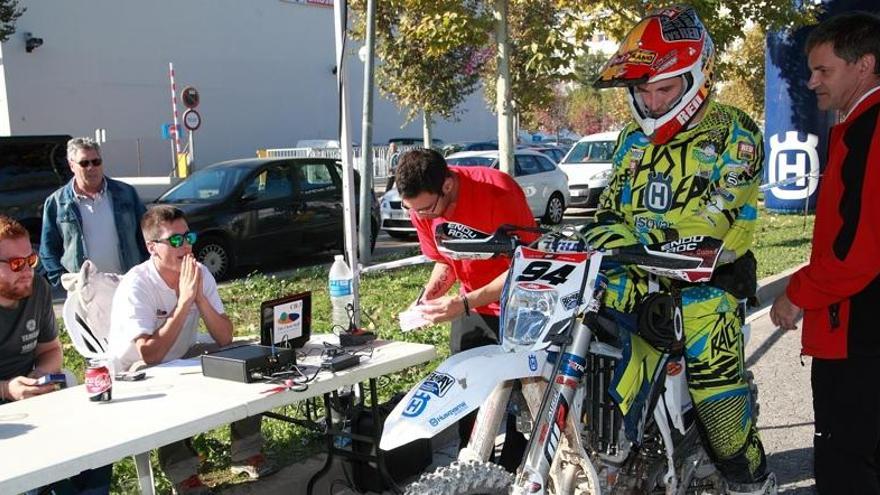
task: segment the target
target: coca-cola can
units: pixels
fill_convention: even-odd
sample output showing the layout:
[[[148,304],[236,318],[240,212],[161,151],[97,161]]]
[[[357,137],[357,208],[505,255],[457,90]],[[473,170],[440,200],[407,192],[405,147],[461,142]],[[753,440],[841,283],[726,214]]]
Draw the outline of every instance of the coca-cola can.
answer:
[[[112,378],[108,367],[102,360],[91,359],[85,372],[85,386],[90,401],[101,402],[107,402],[111,401],[112,395]]]

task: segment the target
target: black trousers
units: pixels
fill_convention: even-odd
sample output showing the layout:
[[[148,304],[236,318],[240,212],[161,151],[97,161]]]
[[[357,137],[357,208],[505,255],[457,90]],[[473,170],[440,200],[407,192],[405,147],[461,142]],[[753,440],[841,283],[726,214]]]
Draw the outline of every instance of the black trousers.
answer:
[[[876,384],[880,373],[880,357],[852,357],[844,360],[813,359],[811,373],[815,426],[814,449],[814,465],[817,490],[820,494],[880,494],[880,387]]]
[[[466,350],[481,346],[499,343],[499,321],[498,317],[483,315],[472,311],[470,316],[464,316],[452,322],[450,338],[450,347],[453,354]],[[507,415],[505,433],[505,439],[500,458],[496,462],[510,472],[515,472],[519,466],[524,456],[527,443],[525,436],[516,429],[516,421],[514,415]],[[466,445],[469,439],[476,419],[477,411],[473,411],[459,421],[458,425],[460,444],[462,448]]]

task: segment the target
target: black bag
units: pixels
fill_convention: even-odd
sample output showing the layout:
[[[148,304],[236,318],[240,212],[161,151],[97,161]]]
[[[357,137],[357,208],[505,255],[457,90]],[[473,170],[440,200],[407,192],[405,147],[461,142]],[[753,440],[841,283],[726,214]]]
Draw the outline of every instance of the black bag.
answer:
[[[387,469],[393,480],[398,483],[425,470],[433,461],[430,439],[419,439],[390,451],[379,450],[379,456],[383,458]],[[397,394],[389,401],[378,406],[380,417],[375,422],[370,407],[358,406],[353,413],[351,430],[353,434],[371,436],[378,427],[382,424],[389,413],[403,397],[403,394]],[[383,480],[375,463],[352,459],[351,464],[353,475],[353,480],[356,490],[360,492],[380,492],[391,489]],[[375,454],[376,449],[367,442],[352,440],[352,451],[359,453],[369,455]]]

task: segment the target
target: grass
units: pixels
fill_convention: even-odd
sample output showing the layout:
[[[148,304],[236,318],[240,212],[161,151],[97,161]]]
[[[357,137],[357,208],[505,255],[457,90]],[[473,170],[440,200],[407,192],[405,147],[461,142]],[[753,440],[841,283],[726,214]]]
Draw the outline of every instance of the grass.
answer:
[[[397,326],[396,317],[416,296],[430,274],[430,265],[418,265],[381,273],[364,275],[361,281],[361,303],[364,316],[363,323],[378,334],[379,338],[432,344],[437,348],[439,359],[424,366],[411,368],[390,376],[380,381],[380,393],[384,401],[395,392],[408,390],[428,369],[432,369],[449,355],[448,340],[448,324],[430,327],[416,332],[402,334]],[[258,336],[259,306],[261,301],[307,290],[312,292],[313,314],[313,333],[329,332],[331,311],[327,286],[328,266],[301,268],[285,279],[258,274],[221,286],[220,294],[238,336]],[[758,262],[759,279],[777,273],[805,262],[809,255],[813,216],[767,214],[762,208],[755,236],[755,251]],[[266,419],[263,423],[265,450],[282,465],[290,464],[323,449],[323,440],[316,434],[297,426]],[[224,427],[195,436],[194,445],[202,458],[202,475],[212,485],[227,485],[237,482],[228,475],[229,457],[229,427]],[[130,493],[136,491],[137,482],[133,460],[126,458],[114,464],[113,493]],[[71,346],[64,332],[61,337],[65,345],[65,367],[74,370],[82,380],[83,360]],[[158,493],[170,493],[170,484],[158,467],[154,452],[153,463]],[[289,406],[278,411],[285,414],[303,417],[300,406]]]

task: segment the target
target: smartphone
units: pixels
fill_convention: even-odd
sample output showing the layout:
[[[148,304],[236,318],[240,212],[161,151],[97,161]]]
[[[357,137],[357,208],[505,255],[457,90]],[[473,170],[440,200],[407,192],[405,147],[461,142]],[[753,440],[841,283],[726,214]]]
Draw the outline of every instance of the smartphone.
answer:
[[[121,381],[138,381],[144,379],[146,375],[144,371],[138,371],[136,372],[124,372],[116,374],[115,379]]]
[[[37,385],[46,385],[51,383],[60,384],[66,384],[66,375],[62,373],[51,373],[40,377],[37,381]]]

